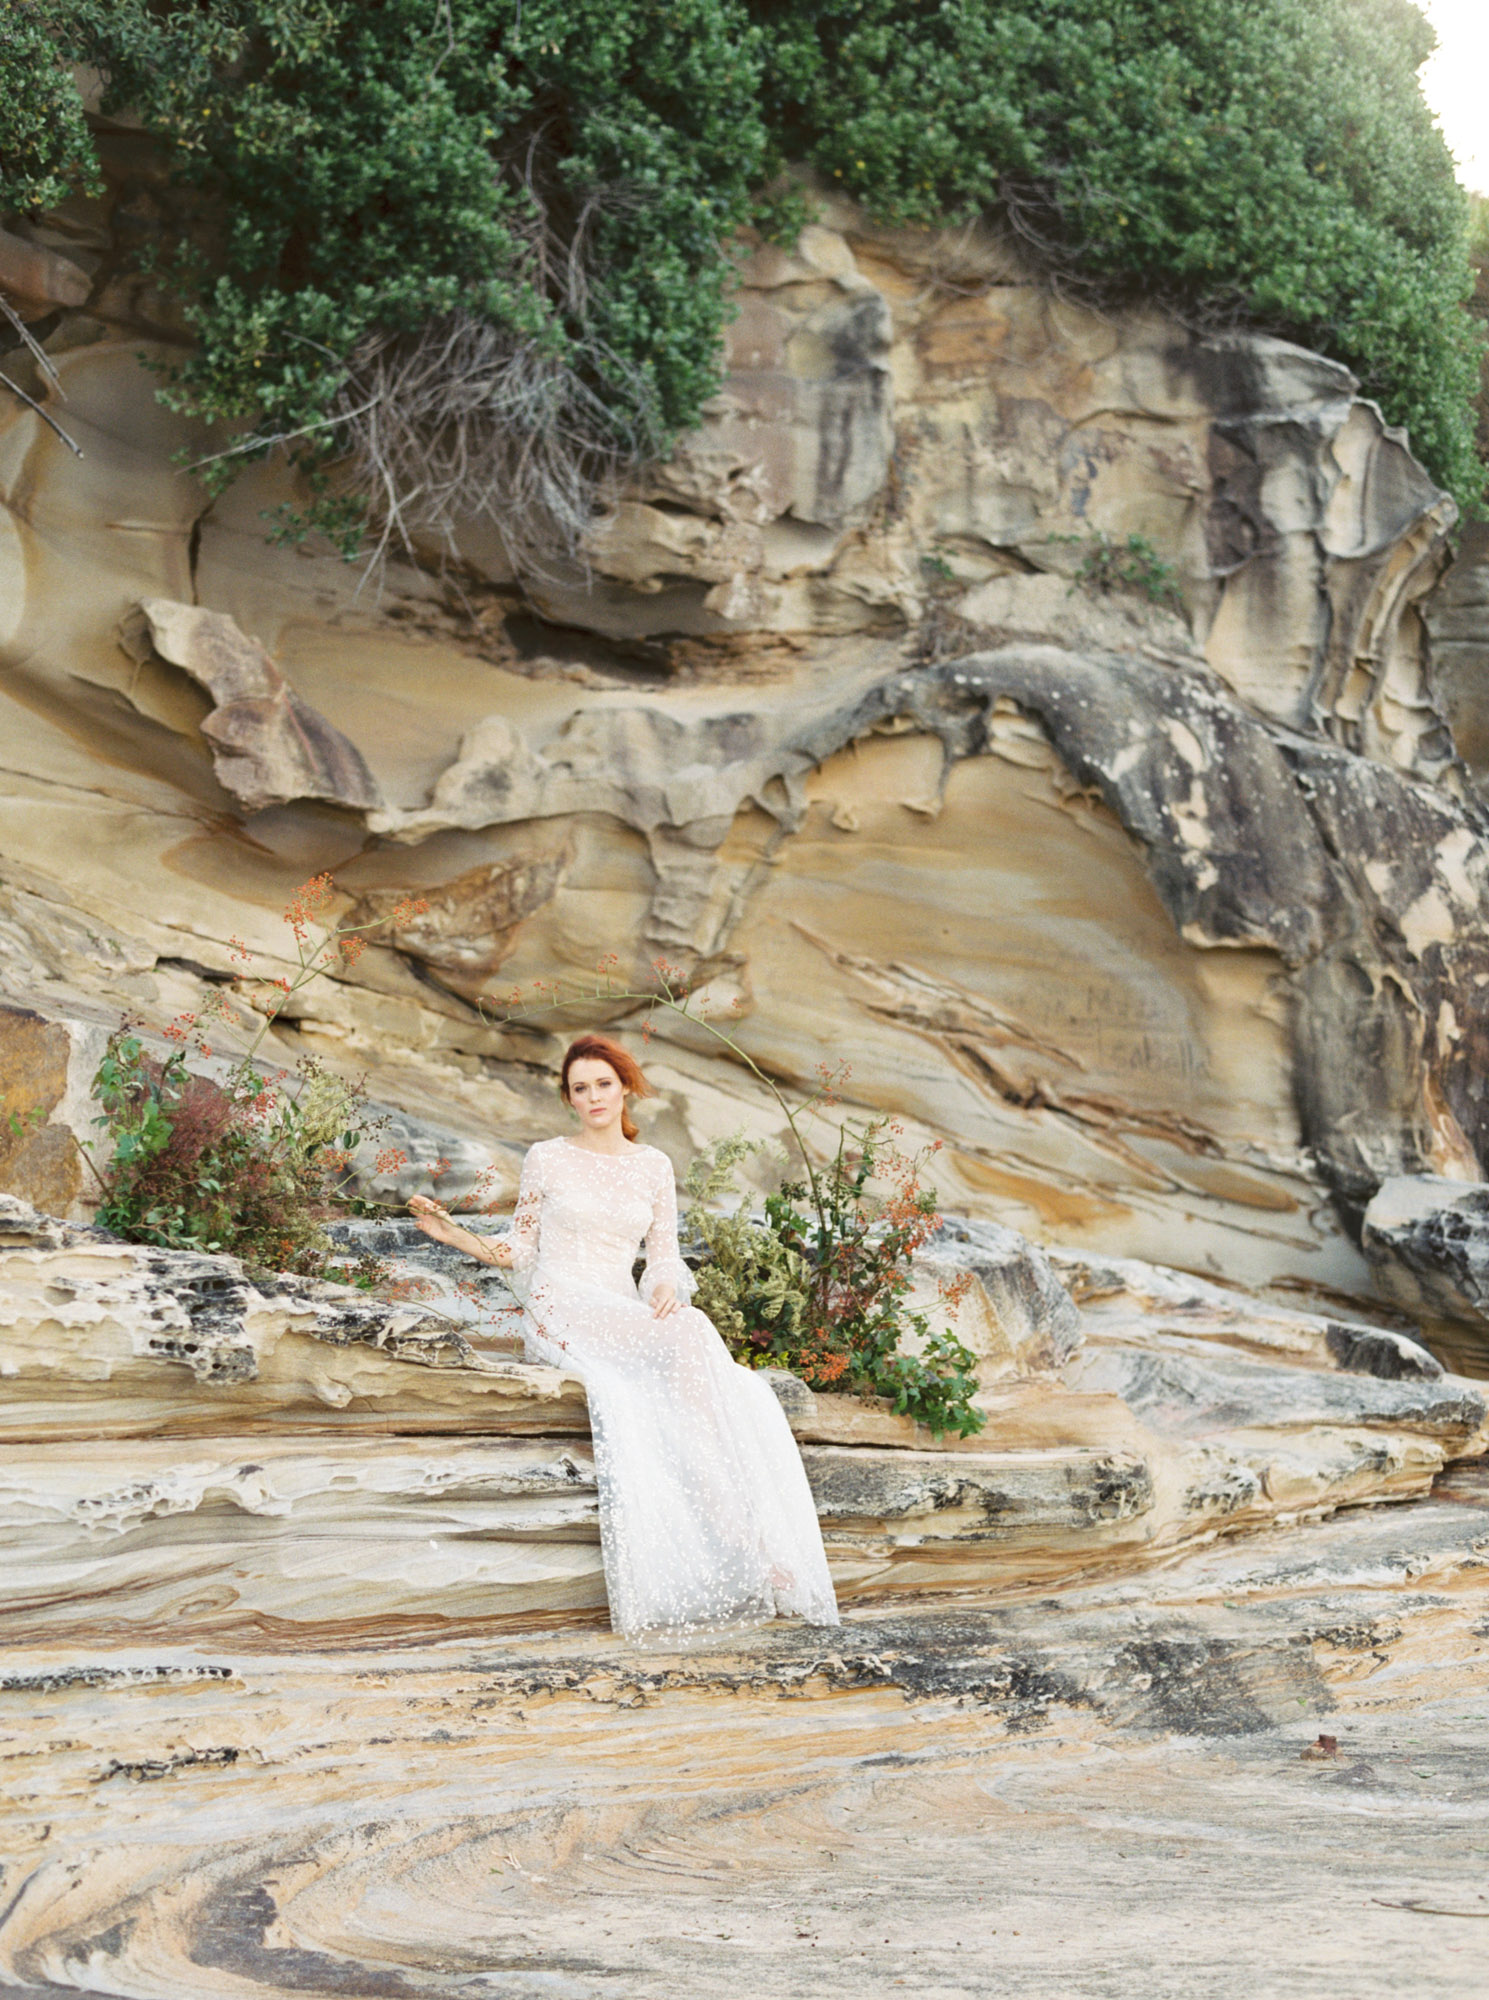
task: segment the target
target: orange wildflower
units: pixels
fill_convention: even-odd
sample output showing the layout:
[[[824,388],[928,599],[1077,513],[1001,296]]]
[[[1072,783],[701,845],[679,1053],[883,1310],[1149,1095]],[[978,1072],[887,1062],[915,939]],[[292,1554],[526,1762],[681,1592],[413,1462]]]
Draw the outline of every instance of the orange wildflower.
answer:
[[[298,942],[302,944],[306,941],[309,926],[315,914],[326,907],[335,897],[335,885],[329,872],[322,872],[304,883],[294,894],[284,912],[285,921],[289,924]]]

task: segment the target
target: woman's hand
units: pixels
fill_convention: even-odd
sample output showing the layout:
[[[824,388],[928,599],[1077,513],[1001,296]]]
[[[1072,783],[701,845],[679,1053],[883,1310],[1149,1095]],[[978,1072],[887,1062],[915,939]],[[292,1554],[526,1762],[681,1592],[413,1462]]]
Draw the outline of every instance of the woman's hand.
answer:
[[[416,1194],[409,1199],[408,1208],[419,1229],[434,1240],[450,1247],[459,1247],[458,1236],[463,1233],[445,1209],[428,1196]]]
[[[651,1306],[653,1317],[660,1319],[667,1317],[679,1309],[674,1287],[664,1283],[657,1286],[651,1295]]]

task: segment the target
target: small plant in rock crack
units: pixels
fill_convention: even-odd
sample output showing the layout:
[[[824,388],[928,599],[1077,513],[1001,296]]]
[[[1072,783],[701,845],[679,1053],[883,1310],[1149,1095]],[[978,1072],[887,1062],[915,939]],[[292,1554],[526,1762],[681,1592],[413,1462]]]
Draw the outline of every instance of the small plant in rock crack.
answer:
[[[376,1291],[385,1298],[393,1295],[395,1281],[389,1280],[387,1262],[371,1251],[364,1251],[351,1261],[344,1263],[327,1263],[319,1273],[322,1278],[370,1292]]]
[[[645,1009],[641,1033],[650,1042],[659,1019],[670,1015],[710,1037],[757,1080],[776,1102],[791,1136],[801,1169],[766,1195],[762,1220],[716,1206],[738,1190],[735,1172],[757,1144],[734,1136],[697,1160],[684,1181],[688,1229],[703,1248],[696,1297],[738,1359],[754,1367],[786,1367],[815,1387],[888,1398],[894,1409],[941,1433],[975,1434],[986,1417],[975,1406],[975,1358],[961,1341],[909,1306],[914,1256],[939,1226],[935,1191],[921,1180],[937,1142],[911,1157],[899,1149],[900,1125],[886,1118],[839,1124],[826,1162],[806,1138],[806,1122],[834,1105],[851,1072],[846,1064],[820,1066],[816,1085],[795,1101],[759,1066],[678,968],[658,959],[650,986],[630,990],[613,976],[614,958],[601,962],[594,982],[545,981],[511,992],[498,1018],[509,1024],[602,1001],[610,1013],[627,1006]],[[971,1280],[941,1287],[943,1303],[954,1313]]]
[[[330,927],[313,942],[311,922],[335,897],[331,877],[322,874],[300,888],[284,913],[297,948],[294,974],[273,979],[262,1023],[247,1049],[218,1081],[190,1068],[188,1057],[211,1058],[205,1025],[228,1011],[221,995],[200,1012],[180,1014],[164,1031],[167,1054],[152,1054],[135,1019],[126,1017],[109,1041],[94,1079],[105,1164],[94,1168],[102,1191],[97,1221],[127,1239],[171,1248],[229,1252],[258,1267],[374,1287],[380,1274],[367,1258],[348,1268],[334,1266],[326,1225],[334,1216],[366,1206],[353,1193],[351,1168],[357,1150],[384,1135],[387,1120],[369,1115],[364,1082],[348,1083],[308,1054],[290,1071],[262,1072],[257,1059],[264,1037],[290,1000],[313,980],[361,955],[369,931],[403,921],[424,907],[412,900],[372,924]],[[407,1163],[400,1150],[386,1146],[376,1160],[380,1173]],[[245,969],[253,960],[247,947],[232,939],[232,959]]]
[[[1099,530],[1089,542],[1074,577],[1074,583],[1103,594],[1123,591],[1137,594],[1182,614],[1186,609],[1175,566],[1161,557],[1156,547],[1145,536],[1132,532],[1121,543]],[[1054,539],[1077,542],[1079,537],[1063,536]]]

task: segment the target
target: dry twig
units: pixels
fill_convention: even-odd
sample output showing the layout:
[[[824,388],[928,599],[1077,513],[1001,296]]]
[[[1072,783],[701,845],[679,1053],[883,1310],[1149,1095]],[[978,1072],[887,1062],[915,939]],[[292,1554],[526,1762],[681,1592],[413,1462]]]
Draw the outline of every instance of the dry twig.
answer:
[[[375,331],[354,348],[334,403],[324,417],[292,431],[249,435],[218,457],[242,456],[331,431],[338,445],[338,495],[364,504],[372,542],[364,579],[378,579],[393,552],[416,557],[433,543],[455,556],[460,528],[481,520],[492,526],[515,573],[542,578],[583,559],[585,539],[596,521],[615,502],[625,477],[657,452],[662,439],[647,376],[594,332],[591,296],[597,259],[596,224],[637,206],[645,196],[617,186],[593,191],[562,229],[555,221],[540,158],[541,132],[530,140],[520,174],[527,200],[523,274],[547,321],[538,331],[518,331],[461,308],[411,333]]]
[[[51,386],[62,399],[66,400],[55,365],[21,318],[4,298],[0,295],[0,311],[9,322]],[[39,401],[34,398],[8,375],[0,371],[0,382],[37,415],[80,460],[84,455],[82,449]]]

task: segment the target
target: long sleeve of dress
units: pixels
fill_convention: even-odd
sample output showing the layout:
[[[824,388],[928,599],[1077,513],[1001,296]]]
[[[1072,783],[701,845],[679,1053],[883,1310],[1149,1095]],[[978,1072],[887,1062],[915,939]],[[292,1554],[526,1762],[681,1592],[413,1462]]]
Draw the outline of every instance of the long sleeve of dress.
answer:
[[[695,1289],[694,1277],[680,1254],[675,1180],[670,1164],[659,1154],[652,1196],[652,1215],[645,1239],[645,1265],[639,1284],[641,1298],[649,1305],[658,1285],[671,1284],[678,1302],[687,1303]]]
[[[542,1167],[540,1149],[534,1145],[525,1155],[520,1176],[519,1191],[512,1222],[506,1236],[511,1253],[510,1271],[523,1272],[531,1269],[538,1256],[540,1236],[540,1219],[543,1200]]]

